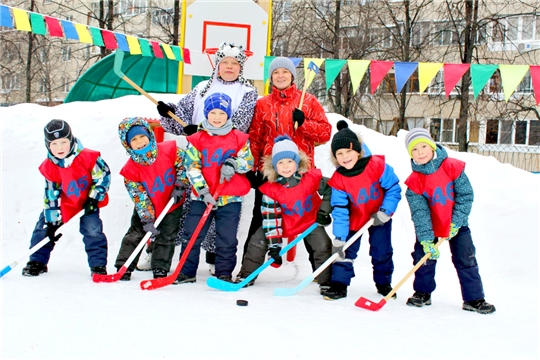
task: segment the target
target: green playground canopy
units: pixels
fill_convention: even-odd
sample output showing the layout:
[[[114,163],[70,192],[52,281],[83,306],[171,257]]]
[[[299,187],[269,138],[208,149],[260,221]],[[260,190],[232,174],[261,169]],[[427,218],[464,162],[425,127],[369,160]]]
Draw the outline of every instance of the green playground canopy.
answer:
[[[66,103],[77,101],[94,101],[117,98],[127,95],[139,94],[139,92],[113,72],[115,55],[114,53],[107,56],[90,67],[77,81],[71,89],[64,101]],[[121,70],[127,77],[147,92],[152,93],[176,93],[178,80],[178,61],[162,58],[150,57],[139,55],[131,55],[126,53],[123,60]]]

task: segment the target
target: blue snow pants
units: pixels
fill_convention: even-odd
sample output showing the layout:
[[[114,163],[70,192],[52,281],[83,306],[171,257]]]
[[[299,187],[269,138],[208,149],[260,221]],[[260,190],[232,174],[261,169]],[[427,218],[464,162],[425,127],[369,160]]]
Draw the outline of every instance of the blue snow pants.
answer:
[[[99,209],[89,215],[82,215],[80,218],[80,225],[79,230],[83,237],[83,241],[88,259],[88,263],[90,267],[99,266],[106,266],[107,262],[107,252],[108,250],[107,239],[103,231],[103,226],[102,221],[99,216]],[[41,212],[32,235],[30,243],[30,247],[32,247],[47,237],[46,230],[46,226],[43,212]],[[30,256],[30,260],[48,264],[52,250],[53,250],[56,242],[49,242]],[[55,233],[58,234],[62,232],[62,227]]]
[[[215,218],[216,233],[215,248],[215,276],[226,275],[232,276],[232,273],[236,265],[237,259],[236,255],[238,242],[237,235],[237,231],[240,219],[240,215],[242,203],[238,202],[234,202],[223,206],[219,206],[217,210],[212,210],[200,232],[193,246],[181,271],[185,275],[192,277],[196,275],[199,262],[201,242],[206,236],[212,220]],[[205,202],[200,201],[192,201],[189,212],[186,216],[184,226],[184,232],[182,242],[182,248],[180,256],[183,256],[187,244],[191,238],[206,208]]]
[[[461,288],[462,296],[463,301],[471,301],[484,298],[483,286],[479,272],[477,261],[475,255],[475,248],[472,239],[470,229],[466,226],[462,226],[459,231],[458,234],[449,241],[450,249],[452,256],[452,261],[457,272]],[[416,292],[431,293],[436,289],[435,276],[436,260],[427,260],[425,264],[416,271],[413,287]],[[414,250],[412,254],[413,260],[413,264],[417,264],[425,254],[418,240],[416,240]]]
[[[392,258],[393,252],[391,241],[392,218],[388,222],[380,226],[372,226],[368,229],[369,233],[369,238],[371,262],[373,267],[373,279],[376,285],[390,285],[391,283],[394,266]],[[332,264],[332,273],[331,282],[338,282],[349,286],[352,278],[355,276],[353,264],[359,250],[362,236],[345,251],[346,259],[343,261],[337,261]],[[357,231],[350,231],[348,235],[347,240],[351,238]]]

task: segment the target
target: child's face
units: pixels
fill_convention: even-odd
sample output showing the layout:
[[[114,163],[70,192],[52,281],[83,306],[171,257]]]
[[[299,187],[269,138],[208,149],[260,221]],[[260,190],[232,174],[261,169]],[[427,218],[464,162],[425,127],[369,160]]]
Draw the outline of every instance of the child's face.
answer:
[[[212,109],[208,114],[208,120],[211,125],[217,128],[222,128],[220,127],[224,126],[227,121],[228,117],[227,113],[220,109]]]
[[[282,90],[288,88],[292,83],[292,74],[287,69],[283,68],[278,68],[273,72],[271,77],[272,83],[277,89]]]
[[[336,158],[339,165],[347,169],[348,170],[353,168],[359,159],[360,154],[356,151],[351,149],[341,148],[343,149],[338,149],[336,152]]]
[[[240,72],[241,67],[239,62],[235,58],[229,57],[225,57],[220,63],[218,67],[218,73],[221,78],[226,81],[233,81],[237,80]]]
[[[289,158],[285,158],[280,160],[276,163],[276,170],[279,175],[284,177],[287,178],[291,177],[295,173],[297,169],[297,165],[295,161]]]
[[[53,141],[49,144],[49,148],[53,156],[59,159],[63,159],[64,158],[69,154],[70,148],[70,140],[67,138],[61,138]]]
[[[139,150],[145,148],[149,143],[149,139],[146,135],[142,134],[137,134],[139,135],[136,135],[132,138],[130,143],[130,147],[135,150]]]
[[[413,147],[411,153],[412,153],[412,157],[416,164],[423,165],[431,161],[434,155],[434,151],[432,147],[428,144],[424,142],[420,142]]]

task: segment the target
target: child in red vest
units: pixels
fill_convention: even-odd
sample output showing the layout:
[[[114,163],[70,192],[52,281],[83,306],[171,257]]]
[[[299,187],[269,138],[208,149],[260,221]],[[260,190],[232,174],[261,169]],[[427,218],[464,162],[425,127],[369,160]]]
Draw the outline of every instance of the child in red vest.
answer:
[[[192,184],[191,205],[185,219],[184,226],[182,255],[208,205],[213,205],[213,210],[208,217],[189,254],[180,274],[174,283],[178,284],[195,282],[199,259],[201,241],[205,238],[211,222],[215,218],[216,235],[215,246],[215,277],[225,281],[232,281],[232,272],[236,266],[237,234],[243,196],[249,192],[251,185],[244,174],[253,168],[253,160],[247,135],[233,128],[231,119],[232,109],[231,98],[223,93],[213,93],[204,100],[204,111],[205,119],[199,126],[199,131],[187,137],[188,142],[184,163],[188,180]],[[216,201],[213,196],[220,183],[226,183]]]
[[[473,199],[473,189],[464,171],[465,163],[457,159],[449,158],[445,149],[435,143],[427,130],[422,128],[414,128],[406,136],[406,145],[411,159],[412,173],[405,182],[408,188],[406,194],[415,228],[416,240],[412,256],[415,264],[428,253],[433,254],[415,273],[415,279],[413,285],[415,292],[407,301],[408,306],[421,307],[431,305],[431,294],[435,289],[435,269],[440,253],[434,246],[436,238],[448,238],[453,263],[460,281],[464,310],[486,314],[495,312],[495,307],[485,301],[483,287],[475,254],[475,249],[468,224],[468,217],[471,211]]]
[[[263,195],[261,209],[263,217],[262,224],[250,239],[240,272],[237,279],[239,283],[264,263],[266,252],[275,260],[273,264],[282,265],[282,259],[280,254],[282,243],[282,237],[292,239],[300,234],[318,220],[324,218],[319,214],[322,201],[319,194],[323,195],[325,191],[330,195],[330,189],[326,184],[327,179],[323,177],[320,169],[307,170],[309,166],[309,161],[306,154],[298,150],[297,145],[286,135],[275,138],[271,156],[265,158],[263,168],[264,174],[269,180],[259,188]],[[323,227],[319,226],[305,237],[305,241],[313,248],[314,265],[316,269],[331,256],[331,241]],[[330,266],[316,278],[322,295],[327,290],[330,277]],[[254,284],[254,280],[246,285],[250,286]]]
[[[378,293],[385,296],[392,290],[391,283],[394,268],[393,261],[393,250],[391,242],[392,222],[391,217],[394,213],[401,198],[401,187],[392,167],[385,163],[384,156],[372,155],[358,135],[349,129],[347,123],[341,119],[337,124],[338,131],[334,136],[331,143],[332,159],[337,168],[328,183],[333,188],[331,197],[333,224],[333,252],[339,254],[338,260],[332,264],[332,276],[330,289],[326,292],[325,299],[334,300],[346,297],[348,287],[354,274],[353,263],[357,256],[361,241],[361,237],[344,251],[343,248],[347,240],[353,236],[370,218],[374,218],[374,223],[369,229],[370,256],[373,267],[373,277]]]
[[[170,269],[175,246],[174,241],[178,233],[180,218],[182,214],[182,205],[185,199],[184,193],[187,182],[183,165],[184,151],[176,146],[176,141],[168,141],[157,143],[153,132],[146,120],[137,117],[124,119],[119,125],[119,136],[122,144],[130,156],[120,173],[124,178],[124,184],[135,206],[131,219],[131,225],[124,237],[115,264],[117,269],[123,266],[147,232],[151,232],[151,242],[152,253],[151,266],[154,278],[165,277]],[[172,197],[175,202],[156,229],[154,223]],[[121,279],[128,282],[131,278],[131,274],[138,261],[139,253]]]
[[[111,176],[108,166],[97,151],[84,148],[78,139],[73,136],[69,124],[63,120],[51,120],[44,128],[45,142],[48,152],[48,158],[40,165],[39,170],[45,178],[44,210],[40,215],[31,238],[30,247],[34,246],[48,236],[51,241],[30,256],[30,260],[22,270],[22,274],[26,276],[37,276],[48,271],[47,265],[56,242],[63,234],[55,234],[59,228],[84,209],[84,213],[80,219],[80,229],[88,258],[91,273],[106,274],[107,254],[107,239],[103,232],[103,226],[99,214],[99,209],[108,203],[107,193],[109,189]]]

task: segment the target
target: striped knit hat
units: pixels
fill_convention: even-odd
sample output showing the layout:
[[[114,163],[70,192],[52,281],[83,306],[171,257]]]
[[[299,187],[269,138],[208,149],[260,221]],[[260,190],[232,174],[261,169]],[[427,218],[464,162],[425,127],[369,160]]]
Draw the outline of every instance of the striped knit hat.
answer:
[[[293,159],[296,163],[298,168],[300,161],[299,151],[297,146],[288,135],[282,135],[275,138],[273,147],[272,152],[272,161],[273,167],[277,170],[276,166],[279,161],[286,158]]]
[[[412,150],[417,144],[422,142],[426,143],[431,147],[432,147],[435,152],[436,148],[436,144],[427,129],[421,128],[414,128],[406,135],[405,142],[406,146],[410,157],[412,158]]]

